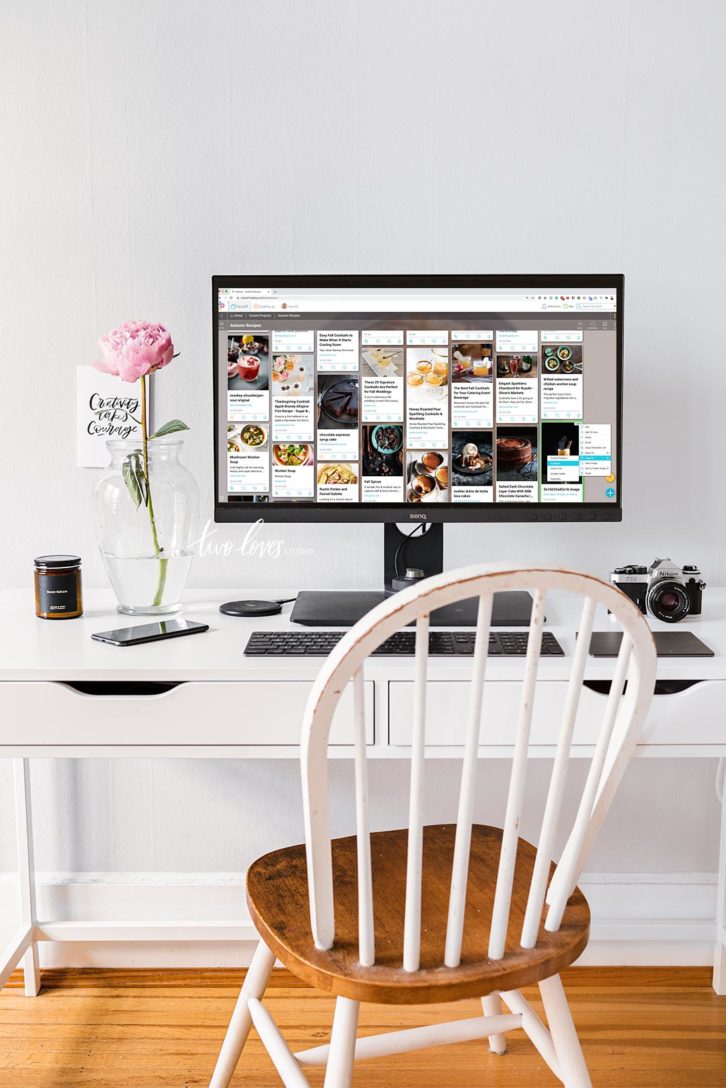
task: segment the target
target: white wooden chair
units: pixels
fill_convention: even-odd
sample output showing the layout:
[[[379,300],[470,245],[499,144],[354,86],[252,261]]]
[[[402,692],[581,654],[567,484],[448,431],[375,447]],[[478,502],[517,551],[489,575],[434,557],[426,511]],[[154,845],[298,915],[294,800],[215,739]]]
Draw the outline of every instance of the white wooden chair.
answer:
[[[586,1088],[591,1082],[558,972],[580,956],[589,938],[589,908],[576,884],[645,723],[655,682],[656,658],[651,632],[640,611],[616,587],[583,573],[534,567],[518,570],[501,565],[463,569],[428,579],[377,606],[344,637],[325,662],[309,698],[303,724],[301,753],[306,845],[275,851],[252,864],[246,880],[250,912],[261,938],[235,1008],[209,1088],[227,1088],[253,1023],[287,1088],[306,1088],[305,1065],[326,1064],[325,1088],[350,1086],[354,1060],[488,1036],[491,1050],[504,1054],[506,1031],[521,1027],[565,1088]],[[423,827],[429,613],[436,607],[478,596],[477,632],[456,824],[449,827]],[[416,644],[408,830],[370,833],[363,672],[365,660],[384,640],[415,620]],[[517,588],[533,591],[533,605],[503,830],[473,824],[478,743],[488,726],[482,710],[493,593]],[[537,847],[519,838],[545,603],[547,591],[575,592],[584,600]],[[552,862],[595,607],[608,607],[624,631],[597,741],[576,814],[557,867]],[[337,996],[330,1044],[292,1054],[261,1000],[276,957],[300,978]],[[355,837],[330,840],[328,806],[327,740],[337,702],[352,681],[355,711]],[[481,996],[483,1016],[357,1039],[359,1001],[410,1004],[447,1001]],[[548,1024],[547,1028],[518,988],[538,982]]]

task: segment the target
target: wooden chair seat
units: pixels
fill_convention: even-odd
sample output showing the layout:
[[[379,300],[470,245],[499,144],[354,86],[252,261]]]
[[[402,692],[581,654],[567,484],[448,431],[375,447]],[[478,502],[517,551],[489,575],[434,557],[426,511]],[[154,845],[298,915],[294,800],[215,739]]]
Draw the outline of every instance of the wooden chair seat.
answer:
[[[402,970],[405,895],[408,834],[407,829],[372,833],[371,842],[376,944],[376,963],[363,968],[358,959],[357,861],[355,837],[332,839],[337,938],[329,951],[316,950],[310,928],[307,868],[304,844],[278,850],[259,858],[247,872],[247,898],[252,920],[265,943],[284,965],[305,982],[344,997],[362,1001],[401,1004],[445,1002],[516,989],[555,975],[578,958],[588,943],[590,916],[588,903],[578,887],[569,899],[560,930],[551,934],[541,925],[536,948],[523,950],[519,943],[536,850],[520,837],[519,841],[505,956],[499,961],[486,958],[502,836],[501,829],[473,824],[461,966],[454,968],[442,967],[456,826],[430,826],[424,828],[421,954],[421,970],[411,973]]]

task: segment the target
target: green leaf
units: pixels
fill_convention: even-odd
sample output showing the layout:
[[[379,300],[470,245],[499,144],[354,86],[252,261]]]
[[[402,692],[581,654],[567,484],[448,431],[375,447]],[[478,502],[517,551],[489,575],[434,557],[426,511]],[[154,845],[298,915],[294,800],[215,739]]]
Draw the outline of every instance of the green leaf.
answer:
[[[174,419],[169,421],[149,436],[149,440],[167,435],[176,432],[190,429],[186,423],[178,419]]]
[[[144,505],[148,507],[149,499],[149,488],[147,479],[143,464],[142,456],[140,451],[136,451],[134,466],[137,483],[139,488]]]
[[[138,510],[142,501],[143,495],[138,481],[136,469],[136,454],[132,453],[125,458],[122,467],[122,475],[132,500]]]
[[[130,495],[137,509],[143,503],[148,506],[149,489],[143,466],[141,450],[134,450],[129,453],[122,464],[122,475]]]

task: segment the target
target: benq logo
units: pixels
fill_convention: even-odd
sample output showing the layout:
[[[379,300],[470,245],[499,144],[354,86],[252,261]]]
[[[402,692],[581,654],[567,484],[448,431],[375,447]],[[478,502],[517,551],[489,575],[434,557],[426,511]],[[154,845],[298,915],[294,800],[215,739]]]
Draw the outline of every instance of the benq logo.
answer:
[[[410,513],[409,518],[413,520],[421,520],[425,521],[428,520],[427,514],[423,513]]]

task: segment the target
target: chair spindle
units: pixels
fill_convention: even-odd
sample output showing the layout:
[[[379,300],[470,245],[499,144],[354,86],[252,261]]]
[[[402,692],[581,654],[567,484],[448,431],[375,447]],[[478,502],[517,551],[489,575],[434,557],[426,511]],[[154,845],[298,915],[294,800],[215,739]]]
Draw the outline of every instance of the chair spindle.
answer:
[[[406,886],[406,897],[404,930],[403,968],[407,971],[417,971],[420,963],[420,943],[423,841],[423,825],[426,723],[426,691],[428,656],[429,615],[425,614],[418,618],[416,626],[414,712],[412,746]]]
[[[633,644],[624,630],[600,731],[578,810],[573,827],[550,886],[549,909],[545,924],[546,931],[556,931],[560,926],[567,902],[574,888],[580,869],[580,861],[593,810],[601,784],[603,770],[608,753],[614,725],[621,702]]]
[[[446,967],[457,967],[460,962],[463,934],[476,782],[478,749],[486,665],[488,654],[493,598],[492,593],[480,595],[478,610],[476,636],[469,701],[469,711],[459,797],[456,834],[454,850],[444,962]]]
[[[562,723],[546,801],[535,864],[530,887],[520,943],[523,948],[533,948],[537,940],[555,840],[563,802],[571,748],[596,606],[594,598],[586,597],[584,601],[569,682],[567,689]]]
[[[363,670],[359,669],[354,675],[355,766],[358,902],[359,946],[359,959],[362,966],[371,966],[375,961],[375,948],[371,856],[369,820],[365,697]]]
[[[537,588],[534,593],[521,698],[515,741],[515,745],[506,811],[490,932],[488,954],[491,959],[500,960],[504,953],[508,926],[517,849],[523,804],[533,706],[540,655],[544,614],[544,590]]]

